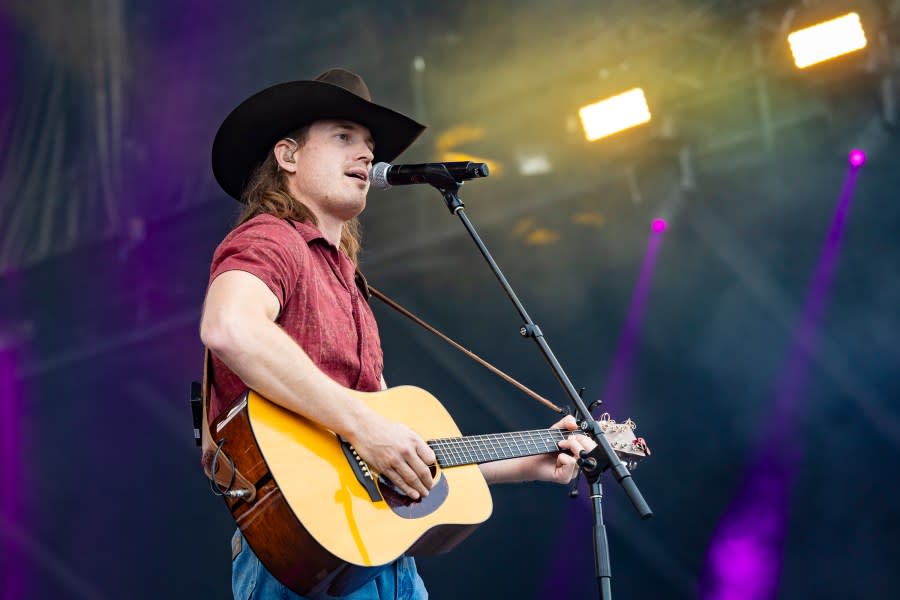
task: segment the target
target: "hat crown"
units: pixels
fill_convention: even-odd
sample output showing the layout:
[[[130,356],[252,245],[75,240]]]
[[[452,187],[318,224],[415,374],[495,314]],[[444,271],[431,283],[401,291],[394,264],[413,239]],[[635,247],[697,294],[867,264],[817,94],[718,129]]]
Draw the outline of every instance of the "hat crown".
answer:
[[[340,87],[370,102],[372,101],[371,95],[367,86],[363,79],[357,74],[347,70],[339,68],[333,68],[318,75],[314,80],[320,82],[326,83]]]

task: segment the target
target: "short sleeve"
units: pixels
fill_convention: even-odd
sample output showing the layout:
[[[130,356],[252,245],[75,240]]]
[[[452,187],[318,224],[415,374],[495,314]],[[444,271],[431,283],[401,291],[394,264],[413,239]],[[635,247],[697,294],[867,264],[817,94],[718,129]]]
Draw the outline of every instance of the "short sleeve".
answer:
[[[262,281],[276,296],[282,309],[299,282],[301,274],[309,259],[309,248],[304,239],[289,222],[267,214],[263,214],[252,218],[231,231],[215,250],[211,266],[209,284],[219,275],[227,271],[238,270],[249,273]]]

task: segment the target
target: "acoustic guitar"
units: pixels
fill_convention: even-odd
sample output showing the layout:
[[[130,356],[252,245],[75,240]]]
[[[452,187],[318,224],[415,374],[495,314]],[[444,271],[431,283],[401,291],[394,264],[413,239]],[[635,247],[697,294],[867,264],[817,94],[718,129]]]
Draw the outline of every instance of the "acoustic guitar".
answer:
[[[290,589],[302,595],[364,578],[377,566],[387,564],[402,556],[444,553],[458,544],[492,514],[492,499],[478,463],[559,451],[557,444],[566,437],[580,432],[546,429],[463,437],[450,415],[434,396],[418,387],[404,386],[374,393],[352,392],[361,400],[384,417],[406,424],[424,438],[435,453],[437,464],[432,467],[435,484],[427,497],[414,501],[370,469],[349,443],[330,431],[250,391],[210,426],[217,448],[213,467],[214,481],[249,545],[268,570]],[[600,421],[605,436],[621,459],[633,465],[650,453],[644,442],[633,434],[633,422],[617,423],[606,418]]]

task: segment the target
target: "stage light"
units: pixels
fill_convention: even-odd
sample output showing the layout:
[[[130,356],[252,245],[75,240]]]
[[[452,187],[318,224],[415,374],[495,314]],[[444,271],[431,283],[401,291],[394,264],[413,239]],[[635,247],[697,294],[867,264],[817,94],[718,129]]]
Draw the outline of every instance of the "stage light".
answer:
[[[863,150],[857,149],[853,149],[850,153],[848,158],[850,165],[856,168],[861,167],[864,163],[866,159],[866,156]]]
[[[438,154],[457,150],[462,145],[478,141],[484,138],[486,131],[484,127],[468,125],[463,124],[451,127],[437,134],[435,141],[435,148]]]
[[[662,218],[657,218],[652,221],[651,230],[655,233],[662,233],[666,230],[668,225],[666,220]]]
[[[547,154],[532,154],[524,155],[518,156],[518,162],[519,174],[525,176],[532,176],[546,174],[552,172],[552,165]]]
[[[579,112],[586,139],[591,142],[612,134],[651,121],[651,114],[643,91],[640,87],[628,91],[587,106],[580,108]]]
[[[851,12],[845,15],[791,33],[788,38],[796,66],[802,69],[863,48],[867,43],[864,31],[858,13]]]

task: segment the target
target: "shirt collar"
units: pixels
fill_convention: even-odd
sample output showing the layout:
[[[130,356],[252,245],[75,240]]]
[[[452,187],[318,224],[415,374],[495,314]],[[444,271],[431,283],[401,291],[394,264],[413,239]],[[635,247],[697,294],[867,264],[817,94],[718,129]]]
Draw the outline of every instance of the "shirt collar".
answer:
[[[320,230],[315,226],[304,221],[289,220],[290,221],[308,244],[312,243],[315,240],[320,239],[324,241],[327,245],[331,246],[330,242],[326,239]]]
[[[327,247],[333,249],[336,257],[338,257],[337,267],[342,273],[338,278],[341,284],[349,290],[354,284],[359,285],[355,280],[356,267],[345,254],[329,242],[317,227],[304,221],[297,221],[289,219],[308,245],[317,240],[321,240]],[[366,282],[364,292],[368,300],[368,287]],[[343,259],[339,258],[343,254]]]

